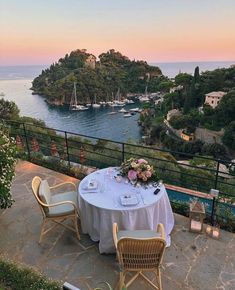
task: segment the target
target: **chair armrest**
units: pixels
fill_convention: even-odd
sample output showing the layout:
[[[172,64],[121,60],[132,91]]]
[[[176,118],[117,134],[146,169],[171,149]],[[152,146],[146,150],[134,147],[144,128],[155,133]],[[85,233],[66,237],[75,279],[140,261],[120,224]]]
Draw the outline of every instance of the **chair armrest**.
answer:
[[[157,232],[160,233],[161,237],[165,240],[166,240],[165,231],[164,227],[162,223],[159,223],[157,227]]]
[[[69,184],[73,186],[76,192],[77,188],[76,185],[72,182],[64,182],[59,184],[58,184],[54,186],[51,186],[50,189],[54,189],[60,187],[64,185]]]
[[[117,237],[118,227],[117,223],[113,223],[113,238],[116,250],[117,248],[117,244],[118,240]]]

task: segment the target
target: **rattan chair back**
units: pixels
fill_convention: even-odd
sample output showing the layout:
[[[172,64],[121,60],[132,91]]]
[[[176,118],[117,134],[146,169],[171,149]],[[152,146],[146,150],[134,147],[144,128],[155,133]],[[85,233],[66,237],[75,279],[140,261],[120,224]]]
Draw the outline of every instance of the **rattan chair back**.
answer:
[[[120,267],[124,270],[152,270],[156,269],[160,266],[165,248],[166,244],[165,240],[161,238],[138,239],[132,238],[121,238],[117,244],[117,250]]]

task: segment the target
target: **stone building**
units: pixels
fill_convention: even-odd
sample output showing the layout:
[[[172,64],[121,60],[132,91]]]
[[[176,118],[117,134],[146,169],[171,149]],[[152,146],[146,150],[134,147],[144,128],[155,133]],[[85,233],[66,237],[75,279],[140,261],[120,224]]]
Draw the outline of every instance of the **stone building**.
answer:
[[[90,67],[91,69],[95,69],[96,63],[96,57],[94,55],[90,54],[86,59],[85,61],[85,65],[86,67]]]
[[[205,95],[205,104],[206,104],[210,105],[213,109],[217,107],[217,106],[220,102],[224,95],[226,95],[226,92],[220,91],[216,91],[218,92],[211,92]]]

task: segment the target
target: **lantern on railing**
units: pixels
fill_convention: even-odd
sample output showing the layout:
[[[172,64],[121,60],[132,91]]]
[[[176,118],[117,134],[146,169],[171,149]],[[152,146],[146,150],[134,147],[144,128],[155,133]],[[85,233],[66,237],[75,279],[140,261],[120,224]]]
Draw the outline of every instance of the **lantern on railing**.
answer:
[[[189,220],[189,231],[197,233],[202,233],[203,231],[203,221],[205,217],[205,208],[204,204],[195,199],[190,203]]]
[[[15,141],[16,139],[16,145],[18,150],[23,150],[24,147],[20,137],[21,136],[17,135]]]
[[[53,156],[57,156],[58,158],[59,155],[56,145],[55,141],[52,140],[51,145],[51,155]]]
[[[32,140],[32,144],[31,142],[32,146],[32,151],[34,152],[38,152],[40,148],[39,149],[39,144],[36,139],[35,136]]]
[[[81,145],[79,157],[80,157],[80,163],[84,163],[85,161],[85,153],[83,148]]]

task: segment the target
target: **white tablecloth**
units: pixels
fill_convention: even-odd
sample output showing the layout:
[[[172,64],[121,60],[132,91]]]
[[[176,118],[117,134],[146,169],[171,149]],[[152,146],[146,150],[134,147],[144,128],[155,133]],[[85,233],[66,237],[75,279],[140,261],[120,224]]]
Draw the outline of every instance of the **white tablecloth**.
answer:
[[[163,223],[166,233],[168,247],[170,244],[170,234],[174,225],[174,217],[167,193],[163,184],[160,191],[157,195],[152,194],[157,189],[149,185],[148,187],[140,186],[135,187],[122,178],[119,184],[114,177],[118,172],[116,168],[112,168],[112,173],[110,168],[100,170],[90,174],[80,182],[79,189],[79,205],[81,217],[81,224],[83,233],[88,233],[93,241],[99,241],[99,249],[100,253],[115,253],[112,232],[112,225],[116,221],[120,230],[156,230],[157,223]],[[137,205],[127,206],[122,205],[120,197],[124,195],[128,196],[133,194],[137,195],[139,202]],[[87,189],[90,180],[96,180],[98,185],[96,190],[92,190]]]

